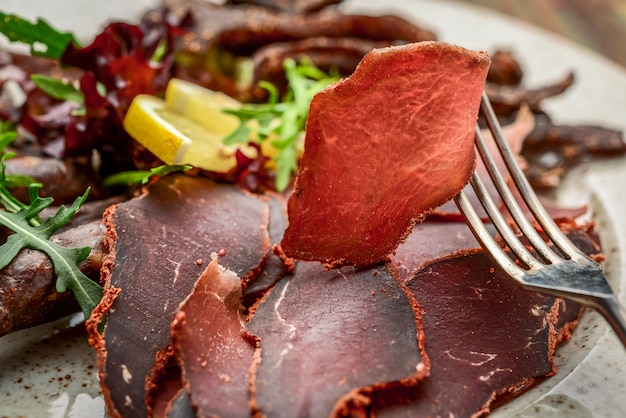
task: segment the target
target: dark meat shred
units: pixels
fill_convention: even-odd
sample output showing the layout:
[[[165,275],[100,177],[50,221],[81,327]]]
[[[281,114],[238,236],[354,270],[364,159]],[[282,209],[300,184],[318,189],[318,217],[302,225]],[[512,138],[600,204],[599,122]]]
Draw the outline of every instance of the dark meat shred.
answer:
[[[235,4],[249,4],[261,6],[266,8],[280,11],[292,14],[298,14],[315,12],[325,8],[331,5],[340,3],[344,0],[230,0],[226,3]]]
[[[497,50],[491,54],[492,63],[487,76],[487,81],[493,84],[514,86],[520,84],[523,78],[523,73],[520,65],[511,52],[501,50]]]
[[[623,138],[623,131],[595,125],[576,125],[572,126],[556,125],[545,118],[539,116],[534,130],[529,134],[524,142],[521,153],[527,162],[528,166],[525,173],[534,188],[552,189],[559,185],[566,174],[570,169],[582,163],[601,158],[616,157],[626,154],[626,143]]]

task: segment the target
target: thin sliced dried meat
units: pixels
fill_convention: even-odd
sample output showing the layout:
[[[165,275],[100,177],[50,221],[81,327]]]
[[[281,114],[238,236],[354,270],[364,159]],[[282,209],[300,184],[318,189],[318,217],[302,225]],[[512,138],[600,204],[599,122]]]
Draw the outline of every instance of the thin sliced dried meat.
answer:
[[[488,82],[501,85],[515,86],[521,83],[523,78],[523,72],[520,64],[511,51],[499,50],[495,50],[491,55],[492,62],[489,71],[487,79]]]
[[[200,277],[189,297],[183,302],[173,321],[171,335],[173,348],[183,372],[183,381],[194,409],[200,416],[243,417],[249,414],[249,373],[256,347],[256,341],[243,329],[243,317],[241,301],[242,293],[241,279],[233,272],[224,268],[218,264],[218,259],[214,258]]]
[[[236,55],[249,55],[260,47],[275,42],[282,42],[320,36],[340,38],[357,38],[393,42],[397,41],[416,42],[435,39],[435,34],[431,31],[421,28],[401,17],[394,15],[384,15],[380,16],[344,14],[337,8],[329,8],[318,13],[302,14],[293,14],[275,11],[254,5],[220,5],[200,0],[164,0],[163,5],[181,18],[191,12],[193,19],[189,34],[178,39],[185,44],[182,48],[199,53],[203,53],[213,46],[217,46]]]
[[[410,404],[391,407],[377,412],[376,417],[448,416],[472,416],[476,413],[489,411],[489,406],[497,394],[520,389],[554,372],[552,355],[556,342],[554,324],[559,304],[556,299],[523,290],[497,270],[489,257],[482,252],[433,262],[421,270],[407,284],[422,307],[424,330],[427,336],[426,349],[431,360],[431,373],[410,396],[415,397]]]
[[[399,245],[395,252],[391,256],[391,263],[397,268],[400,280],[410,280],[422,265],[433,260],[455,253],[465,251],[479,247],[480,245],[466,224],[457,222],[425,222],[415,226],[413,231],[405,241]]]
[[[271,249],[261,271],[249,280],[244,283],[243,299],[242,303],[246,309],[251,308],[258,299],[263,295],[282,277],[293,268],[293,263],[286,260],[279,245],[287,224],[286,203],[286,199],[281,195],[269,192],[265,194],[267,198],[270,212],[268,229],[269,233]]]
[[[6,267],[0,270],[0,336],[57,319],[80,310],[73,294],[69,291],[61,293],[57,292],[56,285],[57,278],[54,267],[49,257],[39,250],[23,249]],[[94,281],[99,282],[101,265],[102,267],[104,227],[100,220],[91,220],[87,218],[80,221],[78,225],[66,229],[52,237],[53,241],[70,248],[91,247],[88,257],[78,265],[79,269]]]
[[[576,125],[572,126],[556,125],[545,118],[537,118],[536,128],[529,134],[524,142],[521,152],[528,163],[525,173],[534,188],[539,189],[552,189],[558,186],[569,171],[582,163],[603,158],[622,156],[626,154],[626,144],[621,130],[592,125]]]
[[[147,189],[141,196],[113,207],[106,215],[108,253],[103,266],[103,273],[106,280],[105,296],[88,324],[92,341],[98,351],[99,371],[108,413],[113,416],[145,416],[146,377],[153,367],[156,355],[169,345],[171,321],[179,305],[192,290],[194,284],[210,260],[212,252],[219,254],[220,264],[233,271],[241,278],[258,269],[269,251],[267,203],[260,199],[229,185],[219,185],[203,178],[184,175],[172,175],[163,178]],[[106,327],[103,334],[98,331],[98,324],[106,314]]]
[[[302,56],[306,56],[316,67],[326,71],[336,71],[341,75],[348,75],[353,72],[363,57],[372,49],[390,46],[390,42],[353,38],[335,38],[323,36],[318,36],[296,41],[272,43],[259,49],[252,54],[253,70],[253,81],[250,88],[250,94],[254,97],[265,97],[268,92],[257,85],[261,81],[268,81],[275,85],[283,95],[287,92],[287,84],[283,62],[287,59],[300,60]]]
[[[287,13],[296,14],[315,12],[334,4],[340,3],[344,0],[231,0],[231,4],[253,4],[268,8],[269,9],[279,10]]]
[[[428,373],[428,360],[422,350],[423,336],[421,331],[419,308],[383,265],[360,270],[349,268],[326,270],[317,262],[297,262],[293,276],[287,276],[277,283],[268,296],[260,303],[248,325],[249,332],[260,339],[260,362],[253,375],[253,401],[265,416],[280,417],[311,416],[331,416],[347,408],[361,408],[366,406],[371,393],[389,386],[414,385]]]
[[[281,244],[287,255],[299,259],[362,265],[378,262],[393,251],[408,234],[415,223],[421,220],[434,208],[450,199],[467,183],[475,165],[473,138],[480,100],[490,61],[486,53],[469,51],[459,47],[437,42],[421,42],[402,46],[374,50],[366,55],[352,76],[317,94],[312,101],[307,123],[305,148],[293,193],[288,202],[289,225]]]
[[[424,331],[427,337],[426,347],[431,363],[431,374],[413,391],[404,391],[407,404],[381,408],[375,405],[376,417],[451,416],[476,416],[488,411],[556,372],[553,357],[557,344],[568,339],[580,316],[580,304],[524,290],[503,274],[488,256],[478,248],[463,255],[446,257],[427,263],[406,283],[423,310]],[[583,251],[598,261],[602,260],[598,237],[593,230],[593,224],[580,225],[571,220],[563,220],[558,224]]]
[[[514,115],[519,109],[522,104],[527,104],[534,113],[540,114],[544,114],[541,105],[543,100],[560,94],[566,91],[575,81],[574,73],[570,72],[557,82],[540,87],[531,89],[521,85],[510,86],[492,83],[488,83],[485,89],[496,114],[503,117],[509,117]]]
[[[57,292],[56,287],[57,278],[51,261],[47,255],[37,250],[23,249],[6,267],[0,270],[0,336],[51,321],[80,310],[73,294],[69,291],[62,293]],[[119,202],[119,197],[109,199],[85,203],[69,223],[60,228],[51,239],[67,248],[90,247],[91,251],[86,259],[78,265],[79,269],[94,281],[99,282],[104,250],[103,242],[105,231],[101,218],[104,211],[108,205]],[[48,207],[40,214],[43,220],[57,212],[58,207]],[[0,230],[0,243],[6,240],[5,232],[9,234],[8,230]]]

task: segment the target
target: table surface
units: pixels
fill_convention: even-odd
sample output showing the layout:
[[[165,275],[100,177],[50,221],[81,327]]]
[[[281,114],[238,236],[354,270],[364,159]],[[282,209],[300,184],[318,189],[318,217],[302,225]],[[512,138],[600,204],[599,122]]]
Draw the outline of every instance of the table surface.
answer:
[[[626,0],[478,0],[458,0],[458,1],[486,7],[531,23],[572,40],[603,55],[626,68]]]

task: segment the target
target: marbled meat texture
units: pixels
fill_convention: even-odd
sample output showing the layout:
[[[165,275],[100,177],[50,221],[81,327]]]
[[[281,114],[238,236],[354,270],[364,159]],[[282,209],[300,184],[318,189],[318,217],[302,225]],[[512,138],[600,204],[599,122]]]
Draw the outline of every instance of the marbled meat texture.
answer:
[[[108,253],[103,264],[103,273],[106,280],[104,298],[90,321],[97,323],[106,314],[106,327],[102,335],[95,326],[90,326],[91,338],[98,352],[99,368],[108,413],[113,416],[146,417],[145,394],[146,377],[155,363],[155,355],[170,344],[170,325],[179,305],[192,290],[195,282],[211,260],[211,253],[219,254],[219,263],[242,278],[259,269],[269,251],[268,220],[268,209],[265,202],[232,186],[218,185],[206,179],[182,175],[173,175],[162,179],[144,192],[141,196],[113,207],[106,215]]]
[[[256,341],[243,328],[244,319],[241,310],[242,289],[241,280],[235,273],[219,265],[215,257],[200,277],[192,293],[181,306],[172,324],[172,344],[183,373],[183,382],[190,396],[192,405],[199,416],[243,417],[249,414],[248,398],[249,394],[248,374],[256,348]]]
[[[253,404],[264,415],[270,417],[285,417],[308,416],[314,417],[347,416],[346,411],[355,408],[359,410],[367,406],[370,394],[388,386],[415,385],[428,374],[428,360],[422,349],[423,341],[419,308],[406,289],[397,283],[384,265],[358,270],[346,267],[341,270],[326,270],[317,262],[297,262],[293,276],[288,276],[281,280],[257,309],[248,326],[248,332],[260,338],[260,361],[253,373]]]
[[[478,416],[490,412],[495,405],[510,399],[557,371],[553,361],[556,345],[568,339],[581,313],[580,304],[524,290],[503,274],[483,251],[477,248],[426,262],[406,284],[423,310],[423,325],[426,336],[426,349],[431,362],[430,376],[413,391],[405,391],[405,405],[384,406],[385,400],[372,399],[376,417],[453,416],[465,417]],[[578,225],[570,219],[560,221],[559,225],[580,249],[599,262],[602,258],[598,236],[594,233],[592,224]]]
[[[415,223],[422,220],[434,208],[452,198],[468,181],[475,166],[473,139],[480,100],[490,62],[488,54],[437,42],[420,42],[397,47],[376,49],[365,56],[352,76],[339,82],[316,95],[311,103],[306,132],[305,148],[293,193],[288,202],[289,224],[281,245],[288,256],[305,260],[317,260],[331,264],[365,265],[378,262],[393,251],[408,234]]]
[[[490,404],[498,394],[520,389],[556,371],[552,359],[557,339],[554,327],[559,304],[556,299],[521,289],[494,267],[493,261],[483,252],[431,263],[421,270],[407,284],[424,310],[423,323],[427,338],[426,347],[431,359],[431,375],[409,396],[414,401],[408,405],[394,406],[377,412],[376,417],[455,416],[470,417],[479,412],[488,412]]]

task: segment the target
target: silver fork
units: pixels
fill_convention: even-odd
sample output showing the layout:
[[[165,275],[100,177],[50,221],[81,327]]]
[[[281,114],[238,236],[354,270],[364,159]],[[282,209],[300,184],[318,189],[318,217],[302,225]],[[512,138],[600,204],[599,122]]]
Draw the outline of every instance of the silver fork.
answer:
[[[511,177],[527,207],[559,253],[553,250],[539,234],[516,200],[503,177],[499,172],[478,126],[476,127],[475,142],[476,148],[505,206],[521,232],[531,244],[534,251],[529,251],[509,225],[475,171],[470,183],[494,227],[517,260],[506,253],[486,227],[463,190],[455,198],[455,202],[481,245],[505,273],[523,288],[576,301],[597,310],[607,320],[622,343],[626,348],[626,310],[621,306],[612,290],[600,265],[588,257],[569,240],[544,209],[517,163],[503,136],[500,126],[487,96],[483,93],[481,110]]]

